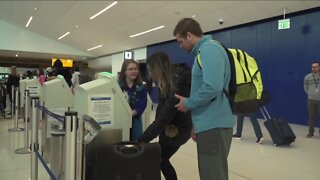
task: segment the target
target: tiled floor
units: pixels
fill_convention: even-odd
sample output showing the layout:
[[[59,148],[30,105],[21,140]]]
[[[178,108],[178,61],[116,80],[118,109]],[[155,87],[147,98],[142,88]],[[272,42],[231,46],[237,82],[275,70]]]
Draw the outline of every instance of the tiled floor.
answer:
[[[291,125],[297,136],[297,140],[290,147],[276,147],[272,145],[269,135],[260,121],[265,140],[262,145],[256,144],[253,130],[249,121],[245,121],[243,133],[243,140],[233,140],[232,146],[229,158],[229,180],[315,180],[319,180],[320,176],[320,138],[318,134],[313,138],[307,140],[305,137],[308,127],[296,125]],[[26,180],[30,179],[30,170],[31,164],[30,159],[30,154],[26,155],[19,155],[14,153],[15,150],[23,146],[23,132],[13,133],[9,133],[8,130],[12,125],[12,120],[8,120],[0,119],[0,180]],[[194,142],[190,140],[173,156],[172,161],[180,180],[199,180],[197,165],[196,150],[196,146]],[[39,180],[49,180],[49,177],[39,162]],[[22,122],[18,126],[23,126]]]

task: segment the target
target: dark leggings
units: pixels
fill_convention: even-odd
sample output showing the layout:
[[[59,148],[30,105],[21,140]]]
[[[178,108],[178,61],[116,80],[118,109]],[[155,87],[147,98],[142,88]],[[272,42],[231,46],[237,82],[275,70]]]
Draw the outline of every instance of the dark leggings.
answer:
[[[163,143],[160,142],[161,150],[161,170],[166,180],[177,180],[177,176],[174,168],[170,162],[169,160],[172,156],[174,154],[177,152],[180,146],[174,146]]]

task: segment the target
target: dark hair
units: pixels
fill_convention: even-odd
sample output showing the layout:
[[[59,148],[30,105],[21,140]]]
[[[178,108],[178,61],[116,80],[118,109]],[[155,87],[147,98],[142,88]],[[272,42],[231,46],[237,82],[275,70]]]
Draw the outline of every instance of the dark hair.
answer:
[[[149,57],[147,63],[151,74],[156,73],[156,74],[159,78],[159,84],[160,92],[162,96],[166,96],[170,94],[169,93],[175,90],[175,88],[173,80],[173,70],[169,57],[166,53],[162,52],[156,52]]]
[[[35,70],[32,70],[32,74],[35,76],[37,76],[37,71],[38,73],[37,69],[33,69]]]
[[[11,75],[15,76],[19,76],[18,75],[17,71],[16,66],[12,66],[11,69]]]
[[[53,67],[59,69],[63,68],[63,64],[61,60],[59,59],[58,59],[54,62]]]
[[[44,75],[44,70],[41,68],[37,69],[39,70],[39,76],[42,75]]]
[[[125,71],[126,71],[128,66],[130,65],[128,64],[133,64],[137,65],[138,70],[139,68],[139,63],[134,60],[130,59],[132,60],[126,60],[123,62],[119,77],[119,80],[124,83],[126,84],[126,78]],[[135,85],[142,85],[143,81],[142,80],[142,78],[139,70],[137,78],[134,81]]]
[[[74,71],[79,72],[79,67],[74,67]]]
[[[26,71],[26,76],[30,78],[33,78],[33,73],[29,70]]]
[[[178,35],[184,38],[186,38],[188,32],[189,32],[194,35],[198,37],[201,37],[203,34],[203,32],[201,28],[199,23],[193,19],[191,18],[182,18],[177,24],[174,30],[173,34],[174,36]]]

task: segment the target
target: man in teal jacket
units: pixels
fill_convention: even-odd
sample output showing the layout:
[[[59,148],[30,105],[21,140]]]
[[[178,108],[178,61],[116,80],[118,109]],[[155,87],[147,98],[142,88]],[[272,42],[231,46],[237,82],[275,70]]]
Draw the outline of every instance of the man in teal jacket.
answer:
[[[198,160],[199,172],[201,180],[228,180],[228,164],[227,160],[231,145],[234,121],[228,98],[222,89],[228,90],[231,73],[228,57],[223,47],[219,44],[212,40],[211,36],[204,36],[200,26],[198,22],[191,18],[184,18],[178,22],[173,33],[179,43],[180,47],[193,54],[195,58],[192,70],[192,76],[191,93],[189,99],[176,94],[180,101],[176,106],[179,111],[186,112],[190,110],[192,114],[192,120],[194,129],[192,133],[192,137],[197,143]],[[198,55],[200,55],[201,65],[197,62]]]

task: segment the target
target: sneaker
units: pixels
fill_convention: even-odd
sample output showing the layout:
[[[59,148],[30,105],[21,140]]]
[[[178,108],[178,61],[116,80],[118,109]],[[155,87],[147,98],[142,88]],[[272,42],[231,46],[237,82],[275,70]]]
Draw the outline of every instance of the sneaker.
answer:
[[[232,137],[235,139],[240,140],[242,139],[241,136],[233,135]]]
[[[310,133],[305,137],[310,138],[314,136],[314,135]]]
[[[262,143],[264,139],[263,137],[258,137],[256,143],[261,144],[262,144]]]

